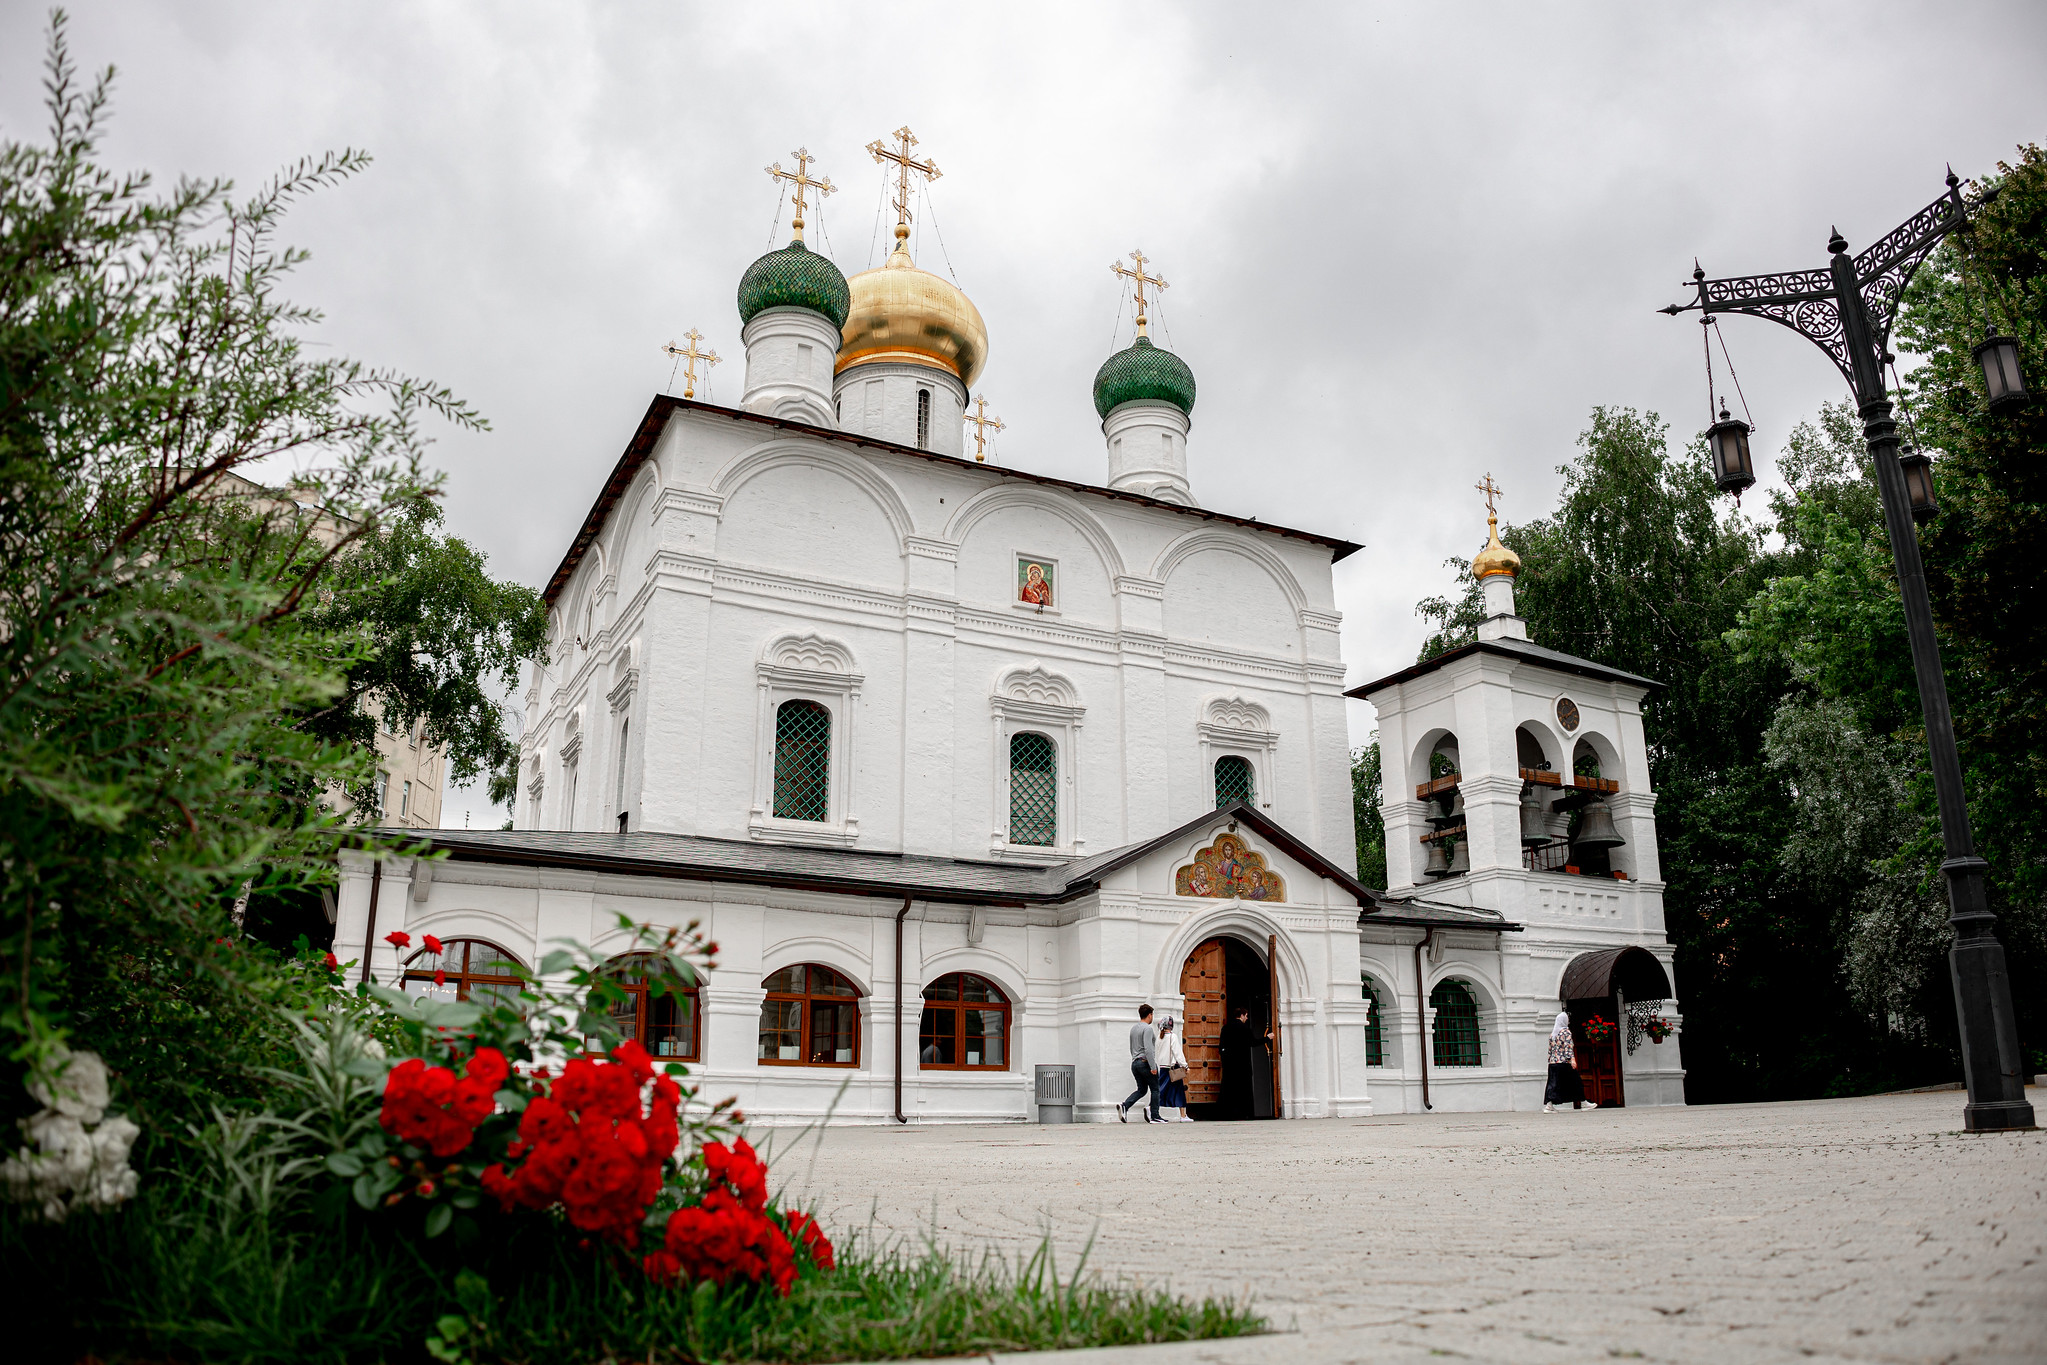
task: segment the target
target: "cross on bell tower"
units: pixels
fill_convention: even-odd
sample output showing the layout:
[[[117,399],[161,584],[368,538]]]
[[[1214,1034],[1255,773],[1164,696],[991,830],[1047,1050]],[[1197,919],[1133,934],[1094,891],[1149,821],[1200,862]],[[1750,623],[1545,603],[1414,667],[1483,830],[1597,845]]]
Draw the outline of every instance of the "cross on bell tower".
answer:
[[[1147,337],[1147,304],[1145,288],[1148,284],[1158,293],[1169,287],[1162,277],[1149,276],[1143,271],[1147,259],[1138,248],[1129,253],[1135,264],[1135,269],[1126,267],[1119,262],[1112,262],[1112,272],[1119,277],[1130,279],[1134,283],[1136,300],[1136,334],[1140,337]]]
[[[941,177],[942,173],[930,157],[918,162],[909,153],[919,142],[906,124],[893,134],[897,146],[891,148],[879,139],[870,143],[867,148],[876,163],[893,163],[896,167],[897,187],[895,201],[898,217],[895,236],[899,244],[907,240],[910,234],[911,211],[909,206],[911,187],[910,177],[912,172],[920,173],[927,183]]]
[[[694,398],[693,390],[696,379],[696,361],[703,360],[709,365],[721,364],[721,359],[714,351],[698,350],[698,344],[705,338],[693,328],[685,333],[685,346],[678,348],[672,342],[663,347],[664,352],[677,358],[683,366],[685,384],[684,399]]]
[[[990,430],[999,431],[1005,429],[1004,423],[997,418],[987,416],[985,411],[986,405],[985,395],[978,395],[975,401],[976,411],[966,415],[965,420],[976,426],[976,462],[985,462],[985,441]]]
[[[828,177],[812,179],[807,176],[807,166],[816,159],[800,146],[792,153],[798,168],[793,172],[783,171],[778,160],[765,170],[777,182],[787,181],[794,185],[794,213],[792,224],[795,240],[802,241],[804,236],[805,191],[813,187],[818,191],[820,207],[824,196],[836,191]]]

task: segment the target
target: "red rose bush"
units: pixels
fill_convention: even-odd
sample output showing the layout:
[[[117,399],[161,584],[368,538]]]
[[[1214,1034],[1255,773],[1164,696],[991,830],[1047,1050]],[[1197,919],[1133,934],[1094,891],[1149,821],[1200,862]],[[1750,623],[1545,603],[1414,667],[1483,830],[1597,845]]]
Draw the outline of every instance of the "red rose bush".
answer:
[[[529,987],[520,1006],[422,998],[377,985],[365,988],[397,1018],[415,1056],[365,1064],[382,1077],[375,1128],[326,1159],[329,1171],[347,1180],[356,1205],[389,1217],[420,1210],[425,1237],[437,1238],[462,1218],[474,1234],[479,1219],[554,1220],[589,1247],[611,1250],[656,1283],[709,1282],[723,1287],[762,1286],[786,1297],[805,1268],[821,1273],[835,1268],[835,1248],[812,1217],[774,1205],[763,1162],[735,1129],[739,1118],[730,1101],[692,1109],[698,1091],[681,1083],[685,1068],[673,1062],[659,1070],[638,1040],[616,1040],[611,1009],[624,995],[612,972],[588,954],[555,953],[540,965],[543,975],[567,978],[567,989]],[[654,991],[687,989],[716,948],[695,938],[693,924],[634,952],[634,972]],[[621,921],[642,946],[652,932]],[[424,935],[425,951],[438,956],[440,940]],[[394,947],[409,946],[409,934],[390,934]]]

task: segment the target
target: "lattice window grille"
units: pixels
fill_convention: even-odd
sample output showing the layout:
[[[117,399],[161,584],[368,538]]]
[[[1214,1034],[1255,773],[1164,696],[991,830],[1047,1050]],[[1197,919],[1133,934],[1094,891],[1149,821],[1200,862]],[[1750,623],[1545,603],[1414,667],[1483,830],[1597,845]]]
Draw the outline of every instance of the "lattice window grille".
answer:
[[[1467,1066],[1476,1067],[1482,1065],[1482,1039],[1477,1002],[1468,988],[1456,982],[1442,982],[1431,992],[1430,1003],[1435,1013],[1433,1036],[1434,1063],[1440,1067]]]
[[[1377,991],[1369,978],[1362,978],[1362,994],[1369,1007],[1366,1029],[1366,1065],[1371,1066],[1381,1066],[1385,1065],[1384,1048],[1384,1029],[1382,1015],[1382,1004]]]
[[[826,707],[814,701],[796,700],[783,703],[777,710],[773,813],[776,818],[821,822],[829,819],[830,713]]]
[[[1051,847],[1057,842],[1057,750],[1050,738],[1036,732],[1019,732],[1010,739],[1010,840],[1011,844]]]
[[[1216,761],[1214,768],[1216,807],[1220,808],[1238,802],[1255,803],[1255,777],[1251,763],[1239,755],[1226,755]]]

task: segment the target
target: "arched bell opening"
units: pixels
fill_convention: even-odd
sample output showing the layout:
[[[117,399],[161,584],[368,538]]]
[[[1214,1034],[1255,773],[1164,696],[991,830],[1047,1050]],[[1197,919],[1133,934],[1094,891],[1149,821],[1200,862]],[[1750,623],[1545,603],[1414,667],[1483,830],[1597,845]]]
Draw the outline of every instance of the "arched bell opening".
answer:
[[[1553,742],[1526,722],[1516,730],[1517,760],[1521,777],[1520,830],[1524,867],[1530,870],[1560,870],[1568,851],[1559,817],[1553,813],[1552,805],[1566,787],[1566,780],[1552,751]]]
[[[1276,1067],[1277,1024],[1275,1006],[1277,982],[1269,944],[1258,944],[1228,931],[1205,939],[1188,954],[1181,971],[1182,1017],[1177,1023],[1188,1058],[1188,1109],[1196,1120],[1271,1118],[1283,1112]]]
[[[1442,730],[1423,742],[1417,751],[1415,798],[1423,803],[1426,828],[1419,836],[1424,855],[1422,870],[1424,878],[1439,880],[1469,871],[1465,810],[1461,792],[1462,762],[1456,733]]]

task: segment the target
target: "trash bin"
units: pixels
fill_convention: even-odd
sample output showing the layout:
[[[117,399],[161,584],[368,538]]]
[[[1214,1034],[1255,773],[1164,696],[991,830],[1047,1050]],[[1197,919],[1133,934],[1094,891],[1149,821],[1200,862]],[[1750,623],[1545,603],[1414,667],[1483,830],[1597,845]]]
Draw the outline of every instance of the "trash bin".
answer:
[[[1075,1095],[1075,1066],[1070,1064],[1041,1064],[1036,1066],[1034,1081],[1039,1123],[1044,1124],[1069,1124],[1073,1122]]]

